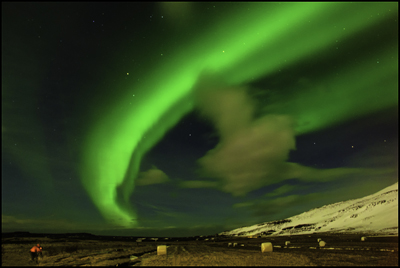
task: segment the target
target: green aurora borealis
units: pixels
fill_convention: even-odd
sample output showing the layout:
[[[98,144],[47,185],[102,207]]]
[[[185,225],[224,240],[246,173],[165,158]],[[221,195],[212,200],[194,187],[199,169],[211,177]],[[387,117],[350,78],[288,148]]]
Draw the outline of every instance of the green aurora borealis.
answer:
[[[398,2],[348,3],[344,2],[208,3],[166,3],[119,3],[22,4],[3,3],[2,93],[3,195],[3,229],[15,226],[60,226],[60,230],[72,230],[124,234],[124,229],[138,233],[142,230],[168,232],[169,227],[215,231],[267,220],[277,220],[316,206],[373,193],[397,180],[397,134],[390,130],[396,119],[398,100],[398,26]],[[375,134],[381,127],[384,134]]]
[[[343,41],[376,23],[396,10],[396,4],[372,4],[364,6],[355,12],[346,9],[347,3],[292,3],[273,6],[262,4],[249,4],[250,12],[235,14],[215,25],[216,30],[204,36],[199,36],[197,40],[172,56],[172,60],[157,68],[149,76],[146,83],[135,85],[140,91],[140,103],[128,110],[120,111],[113,109],[97,122],[90,131],[85,148],[85,156],[82,166],[82,181],[92,199],[105,218],[111,219],[120,218],[119,224],[127,227],[136,225],[136,214],[129,204],[129,197],[134,191],[134,179],[138,172],[142,156],[184,115],[194,108],[189,100],[181,104],[169,115],[168,120],[160,121],[161,116],[182,99],[190,94],[202,72],[210,72],[222,78],[224,83],[229,86],[237,86],[266,75],[279,69],[313,55],[317,55],[337,40]],[[382,87],[377,97],[376,88],[384,81],[386,76],[393,77],[398,73],[397,60],[398,55],[388,51],[383,55],[379,70],[371,73],[369,65],[357,64],[347,68],[339,80],[334,74],[326,78],[333,89],[330,93],[317,94],[311,89],[306,92],[299,92],[297,97],[284,106],[284,110],[272,109],[268,112],[285,114],[295,117],[297,122],[296,133],[303,134],[386,107],[396,105],[398,93],[391,87]],[[124,183],[123,196],[123,203],[117,202],[117,187]],[[376,64],[377,55],[371,55],[371,64]],[[151,138],[142,139],[147,132],[152,132]],[[337,23],[332,23],[334,18],[344,18]],[[309,20],[319,21],[310,27]],[[117,106],[124,105],[126,95]],[[385,81],[392,86],[397,80]],[[132,170],[130,176],[126,176],[128,167]],[[131,156],[136,150],[136,156],[131,163]]]

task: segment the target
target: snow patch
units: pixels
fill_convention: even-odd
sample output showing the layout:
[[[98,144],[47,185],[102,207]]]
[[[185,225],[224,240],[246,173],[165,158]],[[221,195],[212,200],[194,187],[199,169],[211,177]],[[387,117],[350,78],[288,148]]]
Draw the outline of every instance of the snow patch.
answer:
[[[362,198],[339,202],[311,210],[283,220],[261,223],[256,225],[238,228],[233,230],[220,233],[220,235],[239,236],[261,235],[262,236],[274,236],[296,234],[306,234],[322,232],[370,233],[379,234],[398,234],[398,182],[374,194]]]

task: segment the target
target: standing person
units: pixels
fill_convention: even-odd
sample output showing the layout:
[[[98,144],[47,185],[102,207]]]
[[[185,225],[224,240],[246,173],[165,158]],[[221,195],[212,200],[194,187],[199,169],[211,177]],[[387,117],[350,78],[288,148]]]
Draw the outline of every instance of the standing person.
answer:
[[[37,264],[39,255],[42,259],[42,249],[43,249],[40,244],[38,244],[36,245],[30,249],[31,259],[33,262],[35,259]]]

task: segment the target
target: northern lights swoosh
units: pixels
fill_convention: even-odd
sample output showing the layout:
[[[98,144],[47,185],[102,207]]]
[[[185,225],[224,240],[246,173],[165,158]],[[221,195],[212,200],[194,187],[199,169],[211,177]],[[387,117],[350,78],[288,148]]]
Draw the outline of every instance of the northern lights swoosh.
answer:
[[[224,84],[231,86],[238,86],[271,73],[283,67],[296,63],[321,51],[332,45],[338,39],[344,39],[388,17],[395,15],[398,3],[364,3],[355,11],[349,8],[348,3],[251,3],[247,11],[239,10],[211,29],[206,34],[173,55],[171,60],[153,71],[145,81],[135,86],[142,92],[135,105],[122,111],[116,108],[124,104],[124,98],[100,120],[92,126],[86,139],[81,171],[83,185],[104,218],[124,227],[132,227],[138,224],[136,212],[129,202],[129,197],[134,189],[134,181],[131,177],[136,177],[142,156],[162,138],[164,134],[186,114],[194,108],[191,93],[203,73],[208,72],[220,77]],[[376,93],[362,94],[365,87],[381,83],[387,76],[394,77],[397,73],[397,65],[388,65],[380,72],[372,73],[362,79],[355,78],[358,73],[368,73],[368,66],[357,66],[349,70],[340,81],[334,77],[327,78],[335,89],[334,93],[323,96],[314,96],[308,92],[300,92],[297,98],[289,103],[286,110],[272,110],[271,112],[290,114],[297,119],[298,125],[296,132],[300,134],[310,132],[333,124],[340,120],[344,120],[392,105],[397,103],[397,91],[390,87],[382,89],[383,98],[368,107],[364,104],[375,99]],[[331,97],[345,99],[342,107],[338,107],[330,102]],[[117,196],[117,189],[123,184],[123,200]],[[356,113],[349,115],[348,111],[355,107]],[[310,24],[309,20],[318,20],[318,24]],[[321,103],[317,106],[309,104],[317,101]]]

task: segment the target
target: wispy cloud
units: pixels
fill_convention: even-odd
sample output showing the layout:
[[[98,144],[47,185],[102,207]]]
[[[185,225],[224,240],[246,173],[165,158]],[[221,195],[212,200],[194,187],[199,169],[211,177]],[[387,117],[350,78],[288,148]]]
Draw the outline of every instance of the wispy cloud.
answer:
[[[180,186],[184,188],[216,188],[218,187],[218,183],[214,181],[206,181],[196,180],[193,180],[189,181],[183,181],[179,183],[179,187]]]
[[[178,212],[175,210],[164,205],[155,205],[145,202],[136,202],[138,203],[142,206],[147,208],[148,211],[150,211],[155,214],[156,219],[160,219],[160,217],[168,217],[176,219],[180,219],[179,218],[183,219],[188,216],[187,215],[187,214],[182,212]],[[141,224],[146,223],[147,219],[142,216],[138,219]],[[150,221],[155,222],[155,218]],[[146,217],[149,218],[151,217]]]
[[[265,195],[264,197],[241,203],[234,204],[232,207],[240,212],[243,208],[247,211],[251,211],[252,215],[265,221],[269,221],[287,218],[317,207],[342,201],[359,198],[375,193],[388,186],[389,180],[383,180],[379,181],[373,180],[356,180],[350,183],[344,183],[333,190],[327,189],[305,194],[294,193],[289,195],[276,197],[273,195]],[[287,187],[283,186],[277,189],[272,193],[276,193],[293,187],[290,186]]]
[[[84,223],[63,219],[50,219],[42,218],[44,219],[22,217],[18,217],[10,215],[6,215],[2,214],[2,231],[20,231],[43,232],[47,233],[56,232],[92,232],[89,230],[99,230],[103,228],[108,227],[103,223],[94,224],[90,223]]]
[[[155,166],[152,167],[152,168],[147,171],[139,173],[138,177],[135,181],[136,185],[140,186],[157,184],[169,182],[170,181],[168,177],[163,171],[159,169]]]
[[[266,194],[264,195],[267,197],[269,197],[281,195],[291,191],[297,187],[295,185],[291,185],[287,184],[278,188],[273,191]]]

